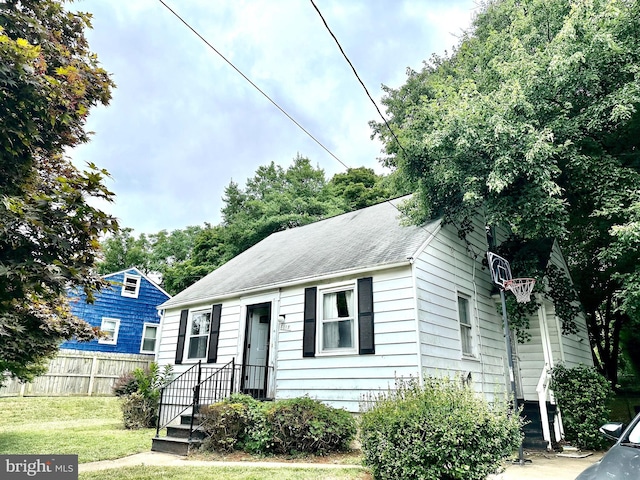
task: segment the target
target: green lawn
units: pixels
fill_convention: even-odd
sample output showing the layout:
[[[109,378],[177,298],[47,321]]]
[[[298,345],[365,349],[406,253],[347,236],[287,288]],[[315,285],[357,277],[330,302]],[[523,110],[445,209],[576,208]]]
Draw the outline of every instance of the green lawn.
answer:
[[[119,402],[117,397],[31,397],[21,398],[0,398],[0,454],[77,454],[81,463],[118,458],[136,453],[150,450],[152,437],[156,434],[154,429],[127,430],[123,427]]]
[[[115,459],[141,452],[150,451],[152,438],[155,434],[155,429],[125,430],[122,423],[119,399],[112,397],[28,397],[24,398],[0,398],[0,454],[77,454],[81,463]],[[366,471],[346,465],[344,469],[304,469],[293,466],[284,468],[242,467],[162,467],[146,466],[119,468],[83,473],[78,476],[82,480],[131,480],[157,479],[257,480],[362,480],[372,478]]]
[[[338,469],[298,468],[293,467],[281,468],[246,467],[165,467],[140,466],[83,473],[79,475],[79,480],[155,480],[159,479],[166,480],[223,480],[360,480],[371,479],[370,474],[360,469],[350,468]]]

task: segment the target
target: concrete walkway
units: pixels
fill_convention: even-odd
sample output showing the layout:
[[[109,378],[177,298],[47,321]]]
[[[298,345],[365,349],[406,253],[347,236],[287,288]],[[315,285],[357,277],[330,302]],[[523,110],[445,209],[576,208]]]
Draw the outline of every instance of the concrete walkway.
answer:
[[[214,467],[227,466],[237,466],[261,468],[279,468],[286,467],[338,469],[345,468],[363,468],[358,465],[322,463],[301,463],[262,461],[251,462],[217,461],[197,460],[186,457],[157,452],[145,452],[119,459],[80,464],[78,473],[115,468],[140,465],[185,467],[192,466]],[[601,459],[602,453],[595,453],[583,458],[560,457],[553,453],[547,454],[537,453],[524,457],[531,460],[523,465],[517,464],[507,464],[506,470],[499,474],[490,476],[488,480],[574,480],[577,475],[590,465]]]

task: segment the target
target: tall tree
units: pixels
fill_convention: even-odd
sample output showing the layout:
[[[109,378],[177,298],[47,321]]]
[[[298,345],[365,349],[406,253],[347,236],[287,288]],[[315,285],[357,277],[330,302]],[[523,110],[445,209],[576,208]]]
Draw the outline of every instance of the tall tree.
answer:
[[[326,188],[327,184],[324,171],[313,167],[309,159],[298,155],[286,170],[273,163],[258,168],[254,177],[247,180],[245,190],[232,181],[225,191],[225,205],[222,210],[223,220],[229,246],[225,261],[240,253],[275,232],[303,225],[340,213],[340,209]]]
[[[150,255],[150,249],[149,242],[143,233],[137,239],[133,235],[133,229],[129,228],[123,228],[115,232],[104,240],[101,245],[102,251],[101,259],[96,264],[97,269],[100,274],[107,274],[117,272],[127,268],[136,267],[145,273],[149,273]]]
[[[64,155],[64,149],[89,141],[84,126],[88,112],[95,105],[108,103],[113,83],[90,50],[83,31],[90,26],[90,16],[66,12],[60,0],[8,0],[0,3],[0,371],[7,371],[23,380],[43,371],[43,362],[55,353],[61,341],[75,336],[81,339],[94,338],[95,333],[87,324],[72,317],[66,305],[64,294],[67,287],[81,287],[92,299],[92,292],[101,286],[101,279],[92,269],[100,234],[118,228],[115,220],[90,204],[91,197],[111,201],[112,195],[102,183],[107,173],[90,164],[85,172],[77,170]]]
[[[381,123],[371,123],[375,133],[386,143],[387,162],[413,183],[417,193],[408,211],[417,222],[440,214],[464,233],[475,213],[482,208],[491,224],[509,226],[516,241],[537,240],[552,236],[561,239],[586,313],[597,366],[615,383],[617,377],[620,331],[639,318],[628,299],[638,297],[637,267],[640,263],[640,251],[619,248],[625,239],[617,234],[633,224],[640,200],[640,111],[640,2],[625,0],[497,0],[486,3],[452,55],[443,58],[434,56],[421,72],[411,72],[404,87],[386,90],[386,103],[394,136]]]
[[[124,229],[102,242],[103,260],[99,263],[100,273],[108,273],[135,266],[146,272],[161,273],[164,290],[172,294],[178,293],[240,253],[275,232],[313,222],[323,218],[377,203],[400,194],[395,180],[375,174],[373,170],[365,168],[350,169],[346,174],[337,174],[327,183],[323,170],[313,167],[309,159],[298,155],[287,169],[273,163],[258,167],[253,177],[247,179],[245,188],[232,180],[225,190],[224,203],[222,210],[223,223],[214,226],[207,224],[203,227],[188,227],[184,230],[164,231],[146,236],[133,237],[131,229]]]
[[[343,173],[336,173],[329,182],[328,187],[331,193],[334,197],[342,202],[341,208],[345,211],[352,211],[357,209],[364,208],[391,198],[395,193],[399,194],[409,192],[396,192],[393,185],[386,177],[376,174],[372,168],[360,167],[358,168],[349,168],[347,172]]]

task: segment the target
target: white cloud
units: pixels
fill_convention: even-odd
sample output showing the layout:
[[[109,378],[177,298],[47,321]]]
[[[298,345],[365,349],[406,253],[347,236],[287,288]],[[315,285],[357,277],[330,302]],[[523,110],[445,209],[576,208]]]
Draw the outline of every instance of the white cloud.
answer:
[[[198,224],[218,222],[224,189],[232,178],[242,184],[259,166],[273,161],[287,167],[298,152],[323,168],[329,176],[344,169],[339,163],[300,130],[156,0],[82,0],[68,7],[94,12],[93,29],[88,35],[91,46],[118,85],[110,106],[93,110],[87,128],[96,132],[92,142],[71,152],[76,162],[90,160],[111,172],[114,181],[109,185],[117,194],[116,204],[104,207],[121,219],[122,225],[146,233]],[[355,167],[364,165],[383,171],[377,160],[382,146],[372,139],[368,121],[380,118],[309,1],[287,0],[188,0],[165,1],[198,30],[208,41],[346,164]],[[474,5],[473,0],[441,1],[349,0],[314,0],[374,98],[379,103],[382,83],[396,88],[404,82],[406,66],[416,69],[434,52],[442,53],[458,41],[452,34],[468,26]]]

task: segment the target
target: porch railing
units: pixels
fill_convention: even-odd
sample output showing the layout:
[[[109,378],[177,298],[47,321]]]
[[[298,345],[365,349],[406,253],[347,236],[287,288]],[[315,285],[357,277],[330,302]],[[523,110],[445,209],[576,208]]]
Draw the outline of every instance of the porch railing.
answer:
[[[547,405],[548,400],[553,403],[553,397],[550,390],[550,383],[549,366],[546,362],[541,373],[536,389],[538,395],[538,399],[544,440],[547,442],[547,448],[550,452],[552,449],[552,443]],[[558,419],[557,416],[554,422],[555,428],[556,439],[560,438]]]
[[[193,399],[193,386],[200,383],[201,369],[201,363],[199,362],[187,370],[174,379],[167,385],[161,389],[157,422],[156,437],[159,437],[159,431],[167,426],[187,410],[192,405]]]
[[[223,400],[235,392],[241,392],[250,395],[259,400],[265,400],[270,396],[268,383],[274,367],[236,364],[234,358],[227,364],[219,368],[202,367],[201,361],[194,365],[175,379],[161,390],[156,436],[158,438],[160,430],[166,427],[180,416],[190,410],[191,416],[189,438],[194,429],[194,416],[202,405],[209,405]]]

